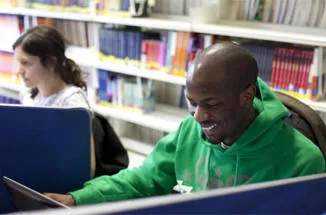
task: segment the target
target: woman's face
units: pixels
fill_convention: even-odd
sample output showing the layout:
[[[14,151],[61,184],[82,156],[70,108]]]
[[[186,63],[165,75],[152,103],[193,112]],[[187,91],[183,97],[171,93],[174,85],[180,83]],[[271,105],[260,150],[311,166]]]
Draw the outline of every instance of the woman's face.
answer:
[[[46,78],[49,74],[46,67],[42,64],[39,57],[37,56],[30,55],[23,51],[22,47],[20,46],[19,46],[15,48],[14,53],[14,57],[16,68],[16,70],[23,80],[26,86],[26,87],[30,88],[37,87],[41,84],[45,82],[47,78]]]

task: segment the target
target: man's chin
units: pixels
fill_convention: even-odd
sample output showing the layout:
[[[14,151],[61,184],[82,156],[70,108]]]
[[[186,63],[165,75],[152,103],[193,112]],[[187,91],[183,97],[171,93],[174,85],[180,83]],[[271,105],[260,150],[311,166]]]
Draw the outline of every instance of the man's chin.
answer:
[[[211,136],[205,135],[207,141],[213,144],[218,144],[222,142],[222,139],[220,138],[215,137]]]

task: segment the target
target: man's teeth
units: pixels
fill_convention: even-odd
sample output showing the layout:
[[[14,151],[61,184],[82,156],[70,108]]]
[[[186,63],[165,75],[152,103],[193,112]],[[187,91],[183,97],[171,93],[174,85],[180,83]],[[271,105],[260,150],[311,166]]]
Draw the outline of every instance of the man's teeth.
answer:
[[[204,131],[205,130],[207,131],[211,130],[216,127],[216,124],[213,125],[208,127],[202,127]]]

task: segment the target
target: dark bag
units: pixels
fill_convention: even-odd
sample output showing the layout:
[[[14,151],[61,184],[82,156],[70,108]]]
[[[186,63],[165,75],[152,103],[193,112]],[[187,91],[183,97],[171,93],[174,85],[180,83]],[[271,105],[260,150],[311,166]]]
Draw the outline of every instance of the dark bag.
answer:
[[[127,168],[129,164],[129,160],[128,155],[126,150],[123,146],[119,138],[115,132],[106,118],[99,114],[95,112],[94,115],[92,127],[93,129],[93,134],[95,147],[96,163],[95,177],[106,175],[112,175],[117,173],[121,170]]]

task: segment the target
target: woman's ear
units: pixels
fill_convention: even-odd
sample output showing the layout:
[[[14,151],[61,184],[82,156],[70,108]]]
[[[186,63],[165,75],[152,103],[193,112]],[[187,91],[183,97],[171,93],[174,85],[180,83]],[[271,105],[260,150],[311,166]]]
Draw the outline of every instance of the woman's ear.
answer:
[[[47,56],[45,59],[45,63],[44,61],[46,67],[49,71],[54,72],[56,68],[57,64],[57,59],[55,57],[51,56]]]

